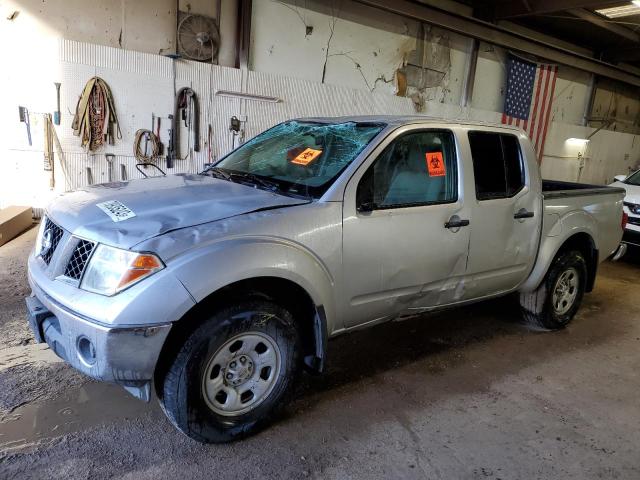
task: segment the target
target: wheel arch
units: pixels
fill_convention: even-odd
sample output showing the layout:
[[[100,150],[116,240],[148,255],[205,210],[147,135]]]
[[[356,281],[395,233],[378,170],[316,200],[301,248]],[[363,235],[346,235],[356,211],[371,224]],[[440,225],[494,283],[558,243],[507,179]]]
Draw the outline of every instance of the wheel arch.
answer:
[[[575,231],[563,240],[557,237],[547,237],[545,245],[541,249],[537,263],[532,273],[529,278],[521,288],[521,292],[530,292],[536,290],[544,280],[546,275],[556,258],[560,255],[567,251],[574,250],[579,251],[583,256],[587,265],[587,278],[585,291],[589,292],[593,290],[599,261],[599,253],[594,238],[589,231],[583,230],[581,231]]]
[[[316,304],[309,293],[296,282],[282,277],[264,276],[239,280],[216,290],[204,298],[183,315],[173,326],[163,345],[154,374],[155,385],[161,385],[163,374],[189,335],[200,325],[210,311],[249,297],[260,297],[274,302],[289,310],[295,319],[299,322],[305,368],[312,373],[322,373],[326,358],[326,347],[328,335],[326,314],[324,306]]]

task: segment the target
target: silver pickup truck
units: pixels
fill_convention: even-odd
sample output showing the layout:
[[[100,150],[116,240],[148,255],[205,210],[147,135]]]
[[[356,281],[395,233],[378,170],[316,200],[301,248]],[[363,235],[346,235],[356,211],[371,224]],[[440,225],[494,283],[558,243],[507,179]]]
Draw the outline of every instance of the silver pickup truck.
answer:
[[[46,342],[63,359],[91,377],[120,384],[139,398],[149,401],[152,381],[159,401],[171,422],[186,435],[203,442],[224,442],[246,435],[266,424],[285,403],[301,369],[320,373],[325,365],[327,338],[385,321],[519,292],[524,319],[536,328],[551,330],[565,327],[576,313],[584,293],[593,289],[598,264],[617,250],[624,228],[623,189],[542,181],[534,152],[526,135],[513,127],[440,121],[421,117],[348,117],[298,119],[279,124],[249,141],[200,173],[164,176],[91,186],[61,196],[47,207],[28,267],[32,295],[26,299],[30,324],[37,340]]]

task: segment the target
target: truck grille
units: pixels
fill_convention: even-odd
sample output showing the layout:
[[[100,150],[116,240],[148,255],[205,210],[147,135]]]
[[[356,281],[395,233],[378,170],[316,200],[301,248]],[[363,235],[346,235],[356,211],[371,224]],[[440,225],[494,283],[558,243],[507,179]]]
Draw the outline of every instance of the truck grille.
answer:
[[[49,219],[50,218],[45,218],[45,222],[44,234],[48,236],[50,243],[50,247],[45,251],[41,255],[44,262],[48,265],[63,235],[63,230]],[[45,241],[44,238],[39,241]]]
[[[76,280],[80,280],[88,261],[95,246],[95,243],[85,240],[80,240],[75,248],[65,269],[64,275],[69,278]]]
[[[628,216],[628,224],[637,225],[635,226],[640,226],[640,218]]]

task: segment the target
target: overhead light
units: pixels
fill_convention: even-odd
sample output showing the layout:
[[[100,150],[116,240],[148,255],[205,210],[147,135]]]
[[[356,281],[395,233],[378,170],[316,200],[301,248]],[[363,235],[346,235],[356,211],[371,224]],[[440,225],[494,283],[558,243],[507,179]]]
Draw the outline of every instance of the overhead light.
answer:
[[[566,143],[574,145],[583,145],[589,142],[591,140],[584,138],[568,138],[566,141]]]
[[[594,10],[599,14],[603,15],[609,18],[616,18],[635,15],[640,15],[640,0],[633,0],[632,2],[626,5],[615,7]]]

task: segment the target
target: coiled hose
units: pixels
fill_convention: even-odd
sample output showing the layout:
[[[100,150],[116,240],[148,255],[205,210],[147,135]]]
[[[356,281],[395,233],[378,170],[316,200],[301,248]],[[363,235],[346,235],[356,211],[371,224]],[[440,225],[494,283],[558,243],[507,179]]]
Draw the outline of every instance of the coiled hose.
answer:
[[[151,163],[158,157],[160,150],[160,142],[157,136],[152,131],[145,129],[140,129],[136,131],[133,148],[133,152],[136,159],[139,163]],[[148,144],[144,147],[141,146],[143,140]]]

